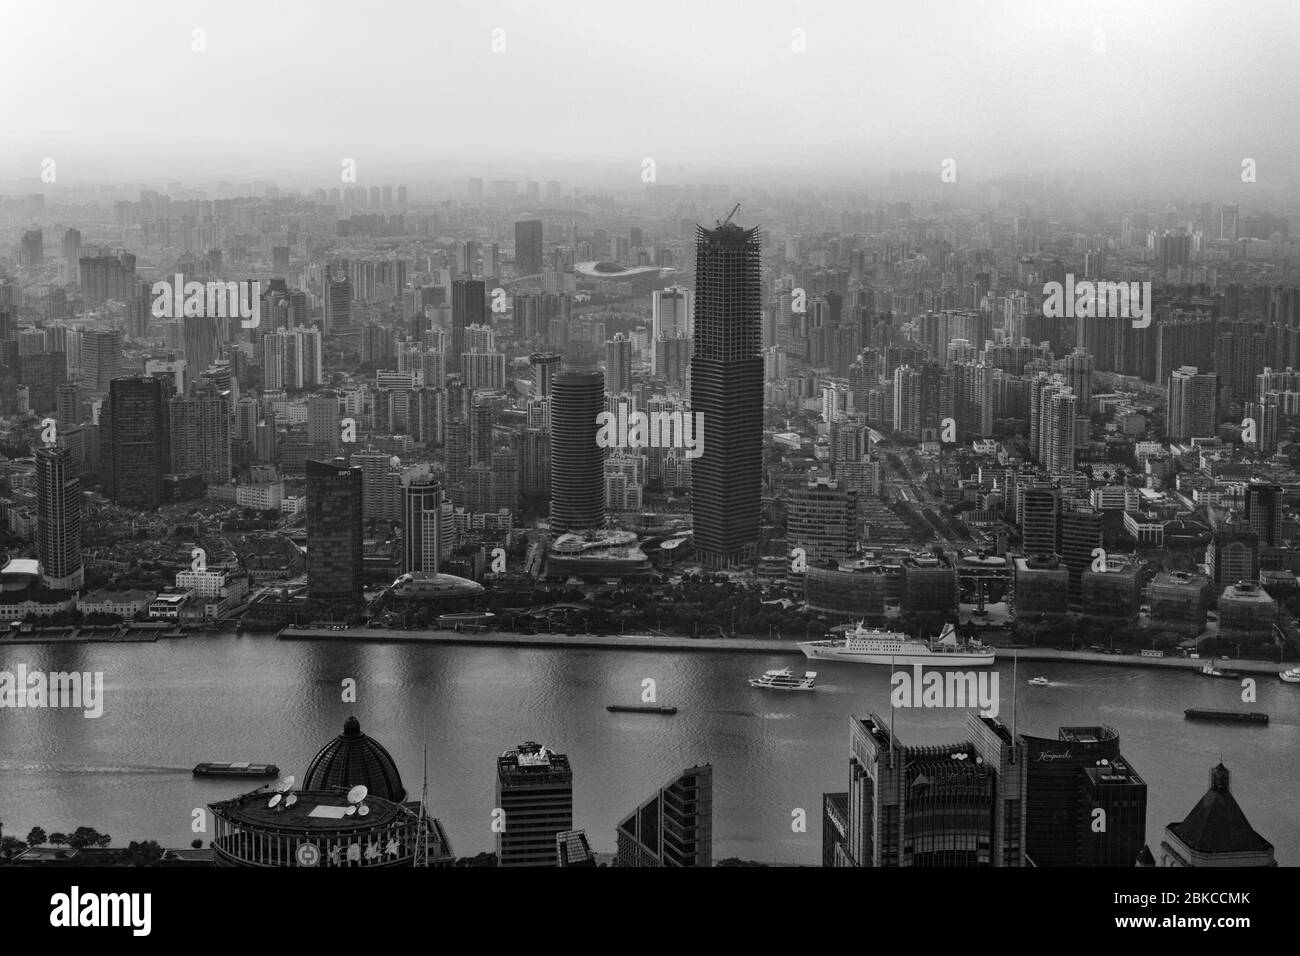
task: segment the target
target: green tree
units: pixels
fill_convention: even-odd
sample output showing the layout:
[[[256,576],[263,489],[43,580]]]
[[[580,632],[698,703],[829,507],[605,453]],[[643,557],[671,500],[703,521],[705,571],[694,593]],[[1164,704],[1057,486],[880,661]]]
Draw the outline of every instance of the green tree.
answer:
[[[48,842],[55,848],[69,845],[69,837],[61,832],[49,833]]]
[[[38,847],[44,845],[47,841],[47,834],[41,827],[37,826],[31,829],[26,839],[27,844],[32,847]]]

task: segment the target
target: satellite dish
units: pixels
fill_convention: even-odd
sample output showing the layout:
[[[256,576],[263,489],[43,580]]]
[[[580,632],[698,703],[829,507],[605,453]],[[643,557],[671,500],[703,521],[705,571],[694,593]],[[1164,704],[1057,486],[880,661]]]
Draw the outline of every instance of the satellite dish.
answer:
[[[357,814],[362,817],[367,816],[370,812],[370,808],[366,805],[362,804],[357,807]]]
[[[368,788],[364,785],[359,784],[349,789],[347,797],[349,803],[358,804],[365,799],[368,794]]]
[[[268,806],[270,808],[275,808],[280,804],[282,797],[282,793],[274,793],[270,799]]]
[[[357,811],[357,806],[353,805],[346,808],[345,815],[350,816],[355,815]]]
[[[287,775],[278,781],[274,788],[278,792],[283,793],[288,792],[294,786],[295,778],[293,775]]]
[[[293,806],[297,802],[298,798],[296,794],[291,794],[286,797],[284,801],[285,808]]]

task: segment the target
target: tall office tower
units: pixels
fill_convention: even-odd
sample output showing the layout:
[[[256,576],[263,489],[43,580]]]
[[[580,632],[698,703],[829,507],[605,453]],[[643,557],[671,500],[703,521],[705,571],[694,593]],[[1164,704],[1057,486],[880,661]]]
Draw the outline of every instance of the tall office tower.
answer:
[[[308,441],[318,447],[327,449],[332,453],[339,451],[341,435],[340,414],[340,406],[338,394],[332,391],[326,391],[309,396],[307,403],[307,429]]]
[[[1221,217],[1219,233],[1219,239],[1224,240],[1236,241],[1240,238],[1239,225],[1239,205],[1235,203],[1230,204],[1226,203],[1221,208]]]
[[[277,435],[276,416],[273,406],[268,403],[263,408],[263,421],[257,426],[255,444],[255,455],[260,462],[273,463],[278,462],[277,447]]]
[[[184,316],[182,321],[185,358],[190,368],[194,370],[196,375],[211,367],[222,353],[227,343],[225,339],[226,322],[220,318],[203,316]]]
[[[604,451],[597,445],[598,415],[605,410],[603,373],[569,370],[558,373],[553,380],[551,402],[551,478],[550,523],[554,534],[602,527],[605,508],[603,474]]]
[[[1021,735],[1027,776],[1025,853],[1034,866],[1093,867],[1097,866],[1134,867],[1145,845],[1147,785],[1120,752],[1119,733],[1105,726],[1061,727],[1058,739]],[[1097,828],[1098,810],[1104,811],[1105,829]]]
[[[533,387],[532,398],[542,400],[547,399],[551,396],[553,377],[560,371],[562,359],[560,355],[552,354],[533,353],[529,360],[533,373]]]
[[[430,475],[418,475],[412,477],[404,487],[403,498],[403,572],[438,572],[444,532],[442,524],[442,511],[446,498],[441,484]]]
[[[1198,368],[1210,368],[1214,363],[1216,321],[1210,313],[1205,311],[1187,312],[1175,309],[1169,316],[1161,315],[1154,327],[1156,332],[1155,381],[1163,384],[1174,371],[1183,366],[1194,366]],[[1131,325],[1124,327],[1136,335],[1145,333],[1144,337],[1149,339],[1149,330],[1132,330]]]
[[[794,490],[787,504],[787,537],[791,548],[803,548],[808,563],[823,566],[828,562],[838,563],[856,551],[858,514],[858,492],[846,488],[839,482],[822,478],[809,481],[806,486]]]
[[[1158,864],[1153,858],[1150,864],[1162,867],[1272,867],[1277,865],[1272,844],[1254,830],[1230,790],[1230,773],[1220,762],[1210,772],[1210,788],[1182,821],[1169,823],[1164,830]]]
[[[847,799],[835,802],[828,793],[826,804],[838,803],[843,815],[843,837],[833,827],[824,856],[831,865],[842,867],[1024,867],[1025,757],[1021,746],[999,720],[970,712],[966,718],[969,740],[946,746],[904,746],[878,715],[850,718],[850,775]]]
[[[1156,245],[1158,267],[1162,272],[1182,266],[1189,265],[1191,249],[1191,236],[1185,233],[1174,233],[1166,232],[1157,238]]]
[[[470,465],[489,464],[491,459],[493,444],[493,427],[497,412],[491,405],[475,403],[471,406],[469,419],[470,433]]]
[[[62,257],[67,268],[69,280],[74,283],[79,283],[79,264],[81,245],[81,232],[73,227],[65,231],[62,242]]]
[[[309,460],[305,464],[307,507],[307,581],[309,597],[329,603],[360,604],[363,598],[363,480],[361,467],[347,465],[340,458],[329,462]]]
[[[605,354],[606,362],[605,383],[607,392],[612,395],[632,391],[632,371],[633,343],[625,334],[619,333],[605,343]]]
[[[1069,574],[1069,600],[1072,605],[1083,604],[1083,590],[1082,575],[1092,566],[1094,550],[1102,547],[1104,517],[1101,511],[1085,505],[1077,505],[1073,507],[1066,507],[1060,512],[1059,552]]]
[[[35,268],[43,265],[44,260],[43,247],[43,234],[41,229],[27,230],[22,234],[18,254],[18,265],[22,267]]]
[[[515,222],[515,276],[520,277],[540,274],[543,270],[543,224],[541,220],[527,220]]]
[[[1022,544],[1022,551],[1028,555],[1049,555],[1059,553],[1059,489],[1053,488],[1023,488],[1020,511]]]
[[[278,329],[264,336],[262,340],[263,372],[264,387],[269,390],[299,390],[313,388],[324,380],[322,337],[319,329],[297,327],[290,329]]]
[[[616,867],[712,867],[712,766],[691,766],[661,787],[658,791],[618,824]]]
[[[162,500],[162,476],[168,469],[168,439],[162,383],[154,377],[120,377],[111,381],[108,398],[101,410],[102,459],[107,463],[107,495],[115,505],[145,510],[158,508]]]
[[[83,584],[83,566],[81,550],[81,491],[71,452],[65,447],[43,447],[35,452],[37,503],[37,543],[42,585],[53,590],[77,590]]]
[[[682,286],[675,285],[652,293],[652,316],[651,343],[657,342],[661,337],[691,336],[693,331],[693,294]],[[660,371],[652,358],[652,373],[658,375]]]
[[[229,483],[231,475],[230,434],[231,415],[229,399],[214,387],[199,387],[191,397],[178,396],[171,399],[169,406],[170,468],[173,473],[197,476],[210,485]]]
[[[354,294],[353,283],[346,263],[340,265],[332,263],[326,270],[322,278],[324,307],[322,331],[326,336],[353,325],[352,307]]]
[[[1200,373],[1196,367],[1185,366],[1174,371],[1170,376],[1167,393],[1167,422],[1166,431],[1169,438],[1181,440],[1196,437],[1211,437],[1217,433],[1217,402],[1219,377],[1216,372]]]
[[[68,427],[80,423],[82,419],[80,388],[75,384],[66,383],[56,386],[56,418],[60,427]]]
[[[546,867],[558,865],[556,846],[557,833],[572,830],[573,776],[567,755],[557,753],[530,740],[501,755],[497,761],[496,808],[504,812],[504,828],[496,836],[496,853],[500,867]]]
[[[1269,351],[1277,347],[1270,341],[1272,329],[1260,323],[1222,323],[1214,354],[1214,371],[1219,374],[1221,396],[1225,404],[1247,401],[1256,394],[1256,378],[1270,362]]]
[[[1282,485],[1258,480],[1251,480],[1246,489],[1245,516],[1252,532],[1257,535],[1262,545],[1280,546],[1283,542],[1283,510],[1282,505],[1284,494]]]
[[[756,561],[762,485],[763,361],[761,351],[761,242],[758,228],[746,230],[727,221],[711,231],[697,226],[696,295],[693,356],[691,362],[691,409],[703,417],[703,454],[692,462],[692,508],[695,548],[703,565],[710,568],[723,568]]]
[[[1065,381],[1077,398],[1077,410],[1080,415],[1089,413],[1092,390],[1092,377],[1097,365],[1093,355],[1085,347],[1076,347],[1071,354],[1063,359]]]
[[[448,357],[448,372],[459,372],[461,368],[461,354],[467,351],[466,342],[466,329],[472,325],[489,325],[486,309],[486,285],[482,280],[458,279],[452,282],[452,332],[451,353]]]
[[[122,351],[121,332],[117,330],[89,330],[82,333],[82,383],[86,388],[95,393],[108,392],[111,382],[121,374]]]
[[[481,274],[485,280],[494,280],[500,275],[499,254],[499,244],[489,242],[482,247],[481,261],[482,265]]]

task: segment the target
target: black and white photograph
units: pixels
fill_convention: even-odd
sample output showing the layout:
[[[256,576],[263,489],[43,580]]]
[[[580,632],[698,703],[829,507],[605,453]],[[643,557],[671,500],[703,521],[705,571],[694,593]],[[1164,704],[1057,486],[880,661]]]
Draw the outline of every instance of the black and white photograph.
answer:
[[[482,925],[491,899],[521,922],[570,923],[621,950],[686,930],[676,908],[731,935],[770,921],[795,929],[854,914],[959,940],[973,918],[1059,938],[1063,905],[1078,931],[1155,943],[1168,928],[1234,947],[1254,928],[1285,932],[1300,859],[1300,162],[1299,7],[1290,0],[610,0],[0,0],[0,893],[17,936],[283,945],[276,923],[292,907],[312,907],[324,942],[330,906],[370,907],[396,935]],[[716,875],[558,879],[485,870],[719,868]],[[743,895],[779,901],[781,915],[735,909]],[[811,870],[890,868],[866,880]],[[443,872],[349,877],[332,869]]]

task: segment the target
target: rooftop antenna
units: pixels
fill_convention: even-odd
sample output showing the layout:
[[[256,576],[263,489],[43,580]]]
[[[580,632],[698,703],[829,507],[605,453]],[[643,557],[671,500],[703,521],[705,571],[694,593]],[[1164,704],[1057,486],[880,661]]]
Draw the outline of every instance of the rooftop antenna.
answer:
[[[741,206],[738,202],[725,219],[720,221],[715,220],[716,226],[720,229],[730,223],[732,218]]]
[[[413,867],[428,867],[428,850],[427,799],[427,711],[425,717],[425,730],[423,746],[422,784]]]

